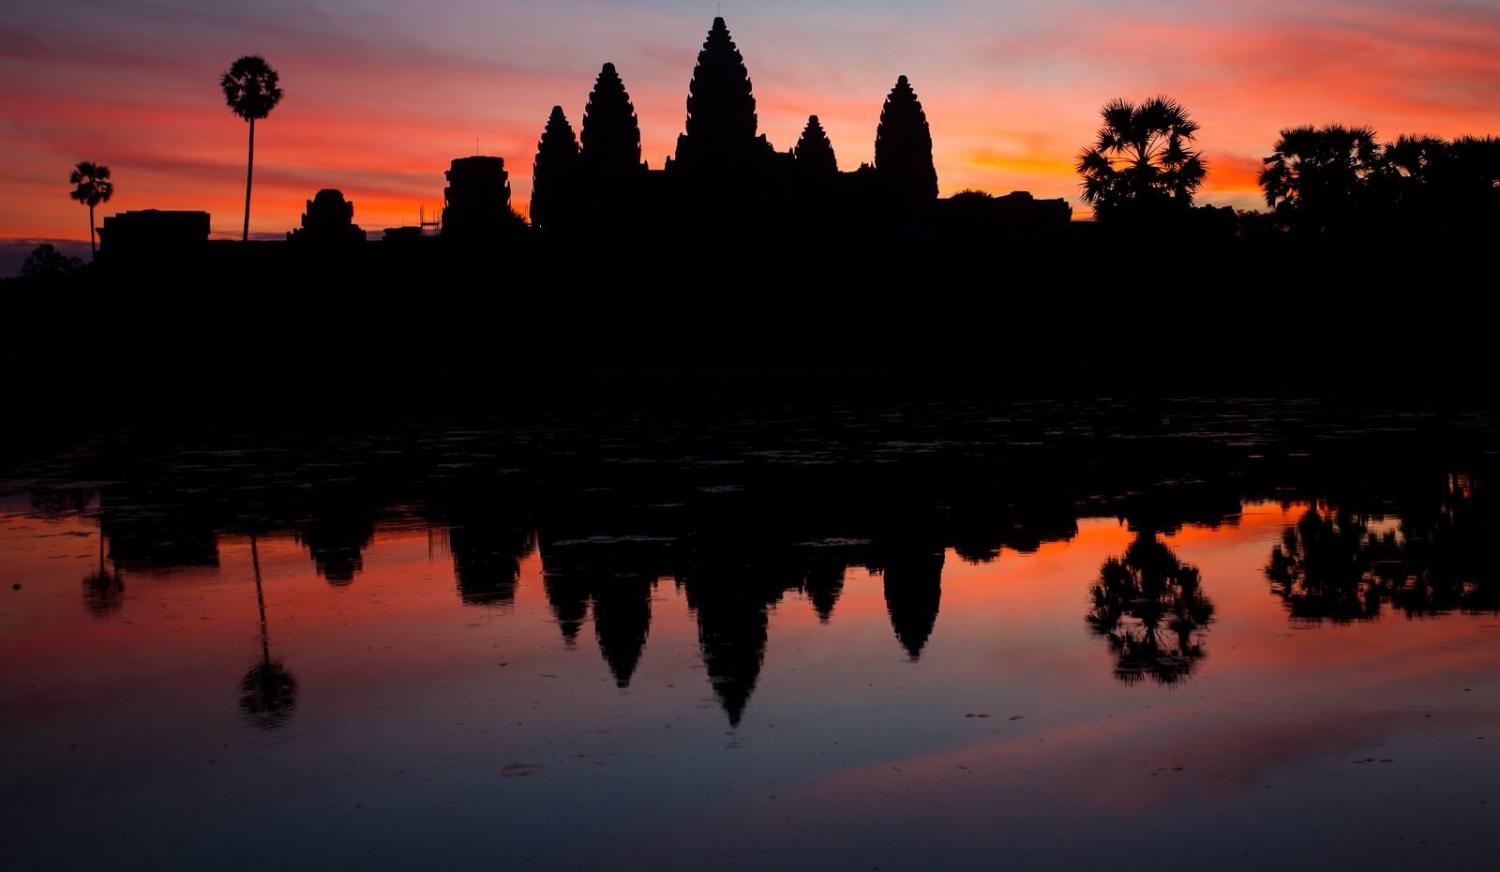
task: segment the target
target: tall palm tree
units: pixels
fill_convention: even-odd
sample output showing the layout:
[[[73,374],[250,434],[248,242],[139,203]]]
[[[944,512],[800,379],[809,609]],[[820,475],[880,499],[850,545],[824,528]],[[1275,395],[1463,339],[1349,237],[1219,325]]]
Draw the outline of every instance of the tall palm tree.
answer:
[[[242,241],[248,240],[248,235],[253,167],[255,120],[266,118],[284,96],[279,84],[279,75],[261,56],[244,56],[235,61],[221,79],[221,85],[227,104],[235,114],[249,123],[249,139],[244,224]]]
[[[124,582],[120,575],[107,569],[105,564],[104,535],[101,529],[98,539],[98,570],[85,577],[83,583],[85,603],[89,611],[96,616],[103,616],[119,610],[123,602]]]
[[[268,627],[256,536],[252,531],[250,545],[260,623],[261,660],[247,671],[240,684],[241,695],[240,706],[244,717],[252,724],[263,729],[274,729],[283,725],[289,720],[296,706],[297,682],[280,660],[273,659],[269,647]]]
[[[1208,174],[1200,152],[1190,148],[1200,127],[1177,100],[1162,96],[1136,104],[1117,98],[1102,109],[1103,122],[1094,145],[1079,154],[1077,170],[1083,178],[1083,199],[1095,207],[1096,216],[1105,220],[1121,212],[1192,206],[1193,196]]]
[[[69,182],[75,187],[70,193],[70,198],[87,206],[89,211],[89,232],[92,256],[96,254],[94,211],[96,206],[111,199],[114,187],[110,179],[110,169],[105,165],[84,161],[78,163],[70,175]]]

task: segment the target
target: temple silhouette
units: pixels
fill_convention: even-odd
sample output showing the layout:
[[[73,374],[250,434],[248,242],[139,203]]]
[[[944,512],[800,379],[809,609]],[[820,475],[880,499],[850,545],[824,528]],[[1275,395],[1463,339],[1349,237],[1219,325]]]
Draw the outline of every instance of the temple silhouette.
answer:
[[[390,250],[375,259],[505,253],[539,245],[543,251],[579,245],[647,243],[680,245],[713,238],[717,244],[773,241],[791,245],[817,245],[926,228],[954,238],[1058,235],[1068,227],[1073,211],[1065,199],[1039,200],[1024,191],[1001,197],[970,191],[941,200],[929,123],[913,83],[899,75],[886,97],[874,137],[874,162],[841,170],[836,151],[817,115],[810,116],[796,144],[780,151],[761,133],[750,73],[722,17],[714,19],[691,75],[683,132],[662,165],[654,168],[643,158],[640,124],[624,78],[613,63],[602,64],[576,131],[560,105],[550,111],[533,157],[530,223],[513,210],[506,158],[479,154],[454,158],[446,172],[440,221],[384,229],[377,247]],[[110,268],[157,269],[193,259],[236,264],[283,261],[277,242],[253,241],[236,248],[210,238],[208,213],[143,210],[107,217],[101,232],[100,263]],[[354,206],[337,188],[318,190],[287,240],[297,256],[327,258],[359,251],[367,233],[355,222]]]
[[[1494,272],[1487,257],[1500,209],[1500,138],[1407,136],[1382,144],[1370,128],[1296,126],[1282,131],[1257,178],[1268,213],[1194,201],[1220,169],[1197,146],[1160,147],[1199,129],[1184,105],[1167,97],[1105,103],[1097,140],[1077,156],[1078,185],[1061,182],[1094,208],[1094,220],[1075,221],[1068,199],[941,188],[934,159],[933,125],[916,82],[894,69],[868,144],[834,141],[818,114],[809,114],[794,142],[772,143],[763,130],[751,69],[723,18],[714,18],[693,64],[675,147],[656,164],[647,160],[627,69],[603,62],[592,82],[578,82],[585,109],[571,119],[560,104],[537,114],[538,136],[532,154],[456,156],[431,168],[439,211],[419,210],[412,224],[378,230],[336,186],[313,192],[297,227],[246,242],[212,238],[207,212],[135,210],[104,217],[97,260],[82,265],[39,246],[17,280],[15,322],[68,323],[68,343],[110,350],[113,371],[253,370],[382,369],[401,359],[411,366],[487,371],[636,366],[846,365],[851,355],[840,337],[881,337],[869,361],[1025,367],[1032,373],[1116,373],[1122,360],[1166,379],[1211,383],[1227,366],[1261,379],[1270,369],[1244,350],[1259,347],[1279,380],[1338,379],[1297,362],[1309,335],[1333,355],[1362,356],[1379,347],[1411,348],[1401,378],[1414,380],[1417,367],[1444,379],[1456,354],[1470,364],[1482,351],[1451,336],[1451,312],[1467,309],[1472,274]],[[1392,318],[1384,306],[1342,306],[1334,288],[1425,287],[1438,294]],[[17,331],[17,359],[46,358],[63,340],[42,331]],[[529,170],[532,182],[529,221],[513,208],[512,184]],[[99,292],[83,312],[70,311],[58,284]],[[182,298],[214,329],[183,329]],[[399,296],[411,306],[370,305],[372,293]],[[1237,314],[1207,321],[1207,299]],[[468,316],[490,307],[504,309],[503,321]],[[274,354],[253,352],[267,335],[277,337]],[[112,293],[124,285],[148,287],[150,295]]]
[[[598,650],[600,675],[619,690],[632,687],[649,646],[659,591],[674,585],[692,613],[708,687],[733,725],[751,710],[776,614],[796,599],[822,623],[836,622],[850,569],[874,575],[890,626],[888,657],[918,665],[943,638],[944,574],[955,562],[988,563],[1076,537],[1083,518],[1117,518],[1135,534],[1130,545],[1091,574],[1064,580],[1058,595],[1076,598],[1081,621],[1072,631],[1098,639],[1102,665],[1124,684],[1176,685],[1191,680],[1211,653],[1220,612],[1213,574],[1181,560],[1165,541],[1184,526],[1236,525],[1246,501],[1272,500],[1306,507],[1265,557],[1265,590],[1297,625],[1500,611],[1500,538],[1495,537],[1494,436],[1465,417],[1404,428],[1365,409],[1317,416],[1295,402],[1179,400],[1124,411],[1109,402],[935,405],[791,420],[776,406],[689,427],[599,410],[532,422],[452,424],[436,432],[373,428],[351,440],[334,432],[314,438],[277,425],[266,450],[250,455],[154,445],[121,433],[38,469],[30,503],[43,515],[91,514],[100,526],[97,566],[82,582],[82,607],[105,620],[129,615],[123,592],[180,569],[216,569],[223,537],[299,543],[314,578],[360,597],[367,552],[385,531],[423,529],[447,542],[457,602],[472,609],[512,609],[525,560],[540,558],[541,590],[561,646]],[[263,639],[261,660],[243,684],[248,708],[264,714],[290,689]],[[1003,414],[1012,442],[995,443],[992,421]],[[1201,436],[1236,433],[1231,444]],[[1415,449],[1442,444],[1439,456]]]
[[[1378,148],[1368,131],[1365,163],[1324,167],[1330,144],[1351,132],[1331,129],[1288,130],[1262,173],[1274,215],[1192,202],[1192,179],[1164,201],[1153,195],[1153,172],[1121,170],[1126,158],[1098,155],[1079,189],[1087,200],[1091,184],[1140,203],[1076,222],[1068,200],[939,188],[931,119],[916,81],[893,69],[868,144],[834,141],[819,115],[809,115],[794,142],[773,143],[765,134],[749,65],[722,17],[708,31],[691,72],[675,147],[657,163],[647,160],[627,69],[604,62],[591,82],[578,82],[583,112],[538,111],[536,148],[530,155],[458,155],[432,172],[442,207],[400,227],[374,228],[335,186],[312,192],[297,228],[248,242],[211,238],[207,212],[136,210],[105,217],[97,262],[76,266],[42,251],[18,284],[16,322],[67,323],[72,344],[111,350],[113,371],[243,370],[382,369],[400,360],[411,366],[490,371],[636,366],[845,365],[851,358],[843,337],[881,337],[867,361],[1025,366],[1030,372],[1119,373],[1121,361],[1159,378],[1210,383],[1230,366],[1253,377],[1333,378],[1296,361],[1306,335],[1336,354],[1421,343],[1434,353],[1410,353],[1411,364],[1443,377],[1453,355],[1479,356],[1478,346],[1451,340],[1449,325],[1473,270],[1493,271],[1484,257],[1495,222],[1500,139],[1404,140]],[[1436,288],[1452,300],[1410,308],[1394,319],[1382,306],[1345,307],[1329,289],[1373,284]],[[61,340],[44,332],[20,331],[18,359],[45,358]],[[101,292],[83,313],[64,311],[69,295],[47,293],[58,282]],[[528,170],[533,180],[529,221],[513,208],[513,184]],[[1205,299],[1231,306],[1237,317],[1206,320]],[[186,298],[214,329],[180,318]],[[410,306],[372,305],[371,294],[397,295]],[[144,285],[150,295],[111,293],[123,284]],[[273,354],[258,351],[265,336],[277,337]],[[1101,136],[1122,141],[1106,116]],[[504,318],[470,317],[492,306]]]
[[[613,63],[604,64],[588,100],[578,140],[561,106],[554,107],[541,136],[534,165],[532,222],[547,237],[646,235],[669,232],[680,238],[750,234],[759,237],[848,227],[853,222],[913,220],[933,208],[939,199],[930,128],[919,98],[906,76],[900,76],[885,101],[875,138],[875,163],[840,172],[834,148],[816,115],[810,117],[795,147],[779,152],[759,130],[756,100],[749,72],[723,18],[715,19],[700,52],[690,82],[684,131],[677,139],[675,154],[656,170],[642,160],[639,124],[625,84]],[[1027,197],[1008,201],[998,209],[1035,222],[1068,222],[1072,212],[1063,200],[1039,203]]]

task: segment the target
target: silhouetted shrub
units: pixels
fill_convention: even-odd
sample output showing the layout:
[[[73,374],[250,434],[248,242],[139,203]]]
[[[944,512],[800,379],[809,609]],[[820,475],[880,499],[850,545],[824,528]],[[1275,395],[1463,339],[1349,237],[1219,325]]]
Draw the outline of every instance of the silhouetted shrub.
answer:
[[[22,265],[20,274],[24,278],[43,280],[64,278],[74,274],[83,268],[84,264],[79,258],[67,256],[50,243],[44,243],[39,245],[29,253]]]

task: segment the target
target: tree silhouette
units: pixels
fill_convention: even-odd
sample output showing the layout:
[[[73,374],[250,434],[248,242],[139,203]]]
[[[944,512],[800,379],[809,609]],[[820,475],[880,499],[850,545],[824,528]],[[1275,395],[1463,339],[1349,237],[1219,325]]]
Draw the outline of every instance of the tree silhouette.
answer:
[[[269,648],[268,627],[256,536],[251,533],[251,553],[259,615],[262,659],[246,672],[240,684],[240,708],[247,721],[261,729],[272,729],[282,726],[288,721],[296,706],[297,682],[280,661],[272,658]]]
[[[716,17],[699,54],[690,85],[687,106],[686,132],[678,140],[677,158],[685,167],[706,166],[721,170],[743,165],[753,151],[758,125],[755,100],[747,69],[722,17]]]
[[[1294,229],[1319,234],[1337,230],[1354,220],[1361,208],[1370,205],[1370,187],[1380,170],[1381,151],[1370,128],[1332,125],[1320,128],[1307,126],[1283,130],[1272,154],[1266,158],[1259,179],[1267,203]]]
[[[906,76],[901,75],[888,96],[883,107],[877,131],[874,168],[888,194],[896,205],[905,207],[933,200],[938,197],[938,183],[932,152],[932,138],[925,113]]]
[[[21,267],[20,274],[23,278],[46,280],[64,278],[78,271],[84,265],[78,258],[65,255],[50,243],[41,243],[28,254]]]
[[[1403,548],[1394,530],[1374,531],[1369,516],[1346,509],[1323,509],[1309,508],[1295,525],[1284,530],[1282,542],[1273,548],[1265,573],[1273,593],[1282,599],[1293,621],[1316,624],[1326,621],[1339,624],[1377,619],[1385,602],[1403,588],[1406,577]]]
[[[1409,222],[1441,221],[1445,216],[1438,181],[1444,174],[1443,170],[1448,161],[1450,146],[1448,142],[1436,137],[1402,135],[1396,142],[1385,145],[1380,151],[1377,178],[1372,181],[1380,206],[1391,208],[1399,219]]]
[[[242,240],[247,242],[252,188],[255,121],[268,116],[283,97],[278,74],[261,56],[244,56],[235,61],[221,79],[221,85],[227,104],[235,114],[248,122],[249,127],[245,208]]]
[[[568,223],[576,193],[580,146],[572,127],[560,106],[554,106],[539,142],[533,169],[533,185],[531,199],[531,222],[544,230]]]
[[[1405,614],[1431,615],[1456,610],[1474,614],[1500,614],[1500,523],[1484,477],[1451,476],[1439,500],[1401,506],[1400,566],[1395,568],[1387,554],[1374,566],[1384,578],[1392,578],[1392,600]]]
[[[1469,233],[1477,228],[1492,227],[1500,216],[1500,139],[1468,137],[1450,141],[1428,136],[1403,136],[1381,148],[1378,163],[1380,171],[1370,185],[1374,208],[1390,207],[1401,224],[1401,231],[1408,234],[1438,231]]]
[[[1482,226],[1493,228],[1500,219],[1500,138],[1466,136],[1453,141],[1449,146],[1437,181],[1443,193],[1445,207],[1449,209],[1449,218],[1452,223],[1471,227]]]
[[[1434,168],[1444,163],[1450,144],[1437,137],[1402,135],[1396,142],[1386,145],[1381,153],[1383,168],[1400,178],[1416,182],[1421,182],[1430,179]]]
[[[1162,685],[1176,684],[1190,675],[1204,655],[1200,634],[1213,620],[1214,606],[1201,591],[1199,570],[1183,563],[1152,531],[1143,528],[1121,558],[1109,558],[1102,566],[1099,579],[1089,591],[1093,607],[1086,619],[1092,633],[1107,640],[1115,659],[1115,678],[1131,685],[1148,677]]]
[[[98,569],[84,578],[83,583],[86,608],[93,614],[101,617],[119,610],[123,602],[124,588],[123,578],[117,573],[109,571],[105,566],[104,547],[104,536],[101,529],[98,538]]]
[[[793,152],[799,170],[809,175],[824,178],[837,174],[837,160],[832,144],[822,126],[817,115],[811,115]]]
[[[1193,195],[1206,178],[1206,166],[1199,152],[1190,149],[1200,126],[1189,117],[1183,104],[1165,96],[1149,99],[1137,104],[1121,99],[1109,102],[1102,111],[1103,122],[1094,145],[1081,153],[1076,167],[1083,179],[1083,199],[1094,207],[1096,217],[1106,221],[1122,215],[1159,214],[1168,209],[1192,207]]]
[[[110,179],[110,169],[105,165],[84,161],[77,164],[70,175],[69,181],[74,187],[70,194],[70,198],[87,206],[89,217],[89,235],[92,255],[97,256],[94,214],[96,206],[111,199],[113,192],[113,185]]]

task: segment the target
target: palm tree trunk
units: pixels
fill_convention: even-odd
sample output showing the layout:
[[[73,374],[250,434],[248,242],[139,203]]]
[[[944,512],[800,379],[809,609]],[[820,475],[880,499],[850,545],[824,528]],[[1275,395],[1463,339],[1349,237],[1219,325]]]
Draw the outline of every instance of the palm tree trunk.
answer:
[[[268,630],[257,545],[255,532],[251,532],[250,541],[251,553],[259,614],[263,657],[263,662],[269,664],[270,660],[269,653]]]
[[[97,249],[95,241],[95,232],[94,207],[91,203],[89,206],[89,231],[91,247],[91,260],[97,258]]]
[[[254,135],[254,121],[252,117],[249,121],[249,143],[247,163],[247,175],[244,220],[242,241],[248,241],[248,229],[250,213],[251,192],[253,172]]]

